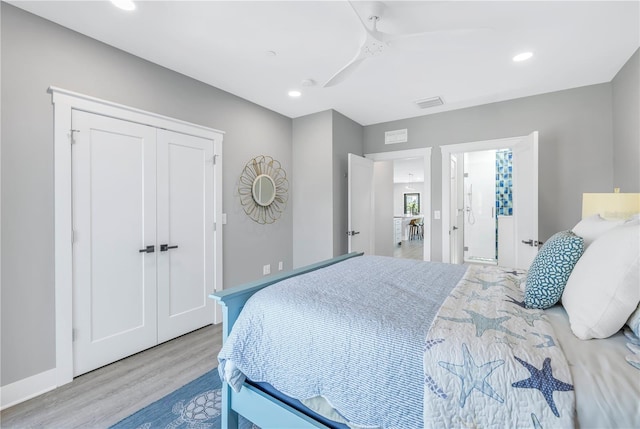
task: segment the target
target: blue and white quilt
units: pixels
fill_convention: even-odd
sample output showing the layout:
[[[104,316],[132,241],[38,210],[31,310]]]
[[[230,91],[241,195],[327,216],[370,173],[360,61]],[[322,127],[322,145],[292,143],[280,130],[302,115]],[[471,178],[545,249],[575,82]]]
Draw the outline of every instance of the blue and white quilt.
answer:
[[[493,267],[471,266],[459,284],[446,299],[433,322],[426,339],[424,350],[424,426],[429,428],[442,427],[525,428],[574,428],[575,400],[570,370],[550,324],[542,310],[524,308],[523,293],[519,287],[526,277],[524,272]]]
[[[423,375],[422,360],[423,344],[431,323],[442,303],[467,271],[465,266],[372,256],[361,256],[306,274],[288,279],[261,290],[248,300],[218,356],[220,374],[235,390],[240,389],[245,378],[258,382],[267,382],[284,394],[304,402],[319,397],[323,398],[349,426],[390,429],[414,429],[422,427]]]

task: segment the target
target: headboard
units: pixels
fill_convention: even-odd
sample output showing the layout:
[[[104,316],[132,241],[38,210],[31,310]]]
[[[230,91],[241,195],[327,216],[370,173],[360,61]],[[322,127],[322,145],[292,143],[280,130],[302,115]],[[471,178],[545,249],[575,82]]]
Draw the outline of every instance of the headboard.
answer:
[[[605,219],[626,219],[636,214],[640,213],[640,193],[583,193],[582,216],[583,219],[592,215],[598,214]]]

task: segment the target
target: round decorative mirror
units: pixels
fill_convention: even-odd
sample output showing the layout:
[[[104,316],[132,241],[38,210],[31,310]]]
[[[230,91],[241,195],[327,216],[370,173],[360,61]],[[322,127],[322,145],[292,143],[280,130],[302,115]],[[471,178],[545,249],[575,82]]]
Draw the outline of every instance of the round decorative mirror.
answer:
[[[258,205],[263,206],[268,206],[272,203],[275,198],[276,194],[276,186],[274,181],[269,175],[265,174],[260,174],[254,181],[252,188],[252,192],[253,198]]]
[[[270,224],[279,219],[286,206],[288,189],[288,183],[285,172],[278,161],[268,156],[258,156],[247,163],[240,177],[238,188],[241,203],[246,214],[253,220],[261,224]]]

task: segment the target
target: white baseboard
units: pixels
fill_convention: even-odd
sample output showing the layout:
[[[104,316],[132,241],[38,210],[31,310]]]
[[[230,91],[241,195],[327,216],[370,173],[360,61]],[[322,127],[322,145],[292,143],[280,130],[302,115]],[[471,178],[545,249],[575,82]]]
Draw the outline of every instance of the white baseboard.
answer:
[[[56,368],[49,370],[4,386],[0,387],[0,410],[7,408],[32,398],[56,388]]]

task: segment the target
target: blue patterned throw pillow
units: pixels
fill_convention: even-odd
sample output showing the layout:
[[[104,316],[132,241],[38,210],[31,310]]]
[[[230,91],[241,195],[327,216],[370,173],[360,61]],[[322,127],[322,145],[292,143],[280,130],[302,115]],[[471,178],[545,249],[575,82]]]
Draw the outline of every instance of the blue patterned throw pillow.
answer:
[[[527,274],[524,302],[527,308],[546,309],[556,304],[560,299],[570,275],[575,265],[580,258],[584,250],[584,240],[570,231],[563,231],[555,234],[542,246],[535,258]]]

